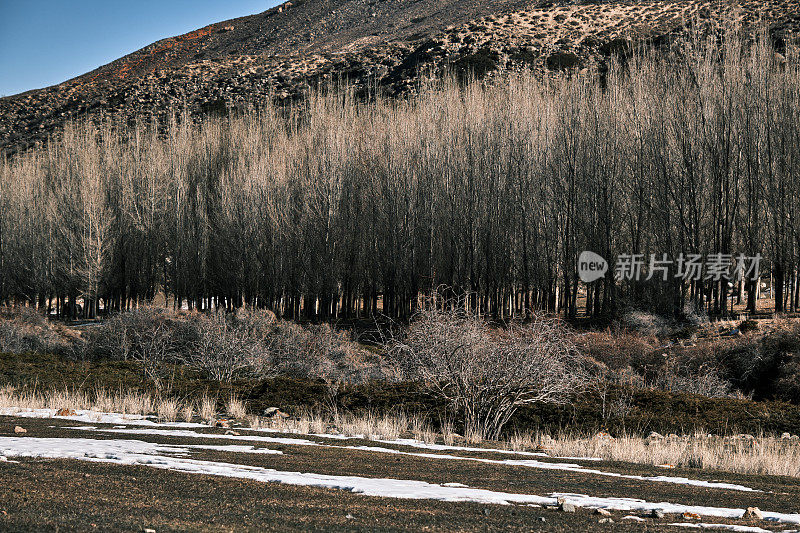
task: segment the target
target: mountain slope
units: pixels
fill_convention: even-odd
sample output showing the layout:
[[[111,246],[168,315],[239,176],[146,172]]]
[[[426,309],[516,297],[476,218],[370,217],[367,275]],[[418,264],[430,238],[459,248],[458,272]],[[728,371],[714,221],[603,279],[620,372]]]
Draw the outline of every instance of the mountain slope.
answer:
[[[301,0],[284,4],[259,14],[216,23],[180,36],[164,39],[88,73],[55,86],[0,99],[0,150],[11,153],[41,141],[70,119],[83,116],[160,117],[185,109],[195,115],[255,104],[267,98],[288,98],[301,94],[309,82],[345,77],[358,86],[372,79],[392,94],[412,88],[421,67],[449,65],[480,73],[496,69],[513,68],[555,69],[584,66],[627,42],[676,35],[687,24],[702,22],[717,26],[766,24],[775,35],[790,36],[800,20],[797,0],[744,1],[735,3],[694,0],[673,0],[595,3],[582,5],[533,4],[522,0]]]

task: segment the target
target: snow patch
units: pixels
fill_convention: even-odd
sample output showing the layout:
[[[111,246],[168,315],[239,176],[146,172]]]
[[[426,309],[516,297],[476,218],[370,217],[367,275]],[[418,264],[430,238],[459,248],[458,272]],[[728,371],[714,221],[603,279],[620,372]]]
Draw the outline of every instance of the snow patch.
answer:
[[[626,520],[638,522],[643,522],[647,521],[644,518],[637,516],[632,515],[622,516],[621,520]]]
[[[75,410],[76,415],[66,416],[56,416],[57,409],[37,409],[13,407],[0,408],[0,416],[10,416],[24,418],[49,418],[91,423],[161,427],[190,428],[200,428],[209,426],[200,423],[180,422],[157,422],[142,415],[130,414],[108,413],[86,410]]]
[[[660,476],[644,476],[611,472],[589,468],[573,463],[553,463],[530,459],[494,459],[467,457],[441,454],[409,452],[377,446],[344,446],[325,444],[303,439],[254,435],[236,435],[206,434],[188,430],[173,430],[142,428],[118,429],[99,429],[93,426],[79,426],[68,429],[89,430],[129,434],[224,439],[267,442],[279,444],[316,446],[359,450],[371,452],[396,454],[440,460],[451,460],[470,461],[502,465],[564,471],[634,480],[667,483],[709,488],[750,492],[762,492],[756,489],[737,484],[699,480],[682,477]]]
[[[414,439],[402,439],[386,440],[378,439],[375,441],[385,444],[389,444],[441,451],[461,451],[476,452],[499,453],[517,455],[544,457],[551,457],[547,454],[542,452],[530,452],[524,451],[506,450],[494,448],[485,448],[458,446],[428,443]]]
[[[179,429],[131,428],[120,429],[110,428],[99,428],[95,426],[76,426],[72,427],[66,427],[65,429],[111,433],[173,437],[192,438],[224,439],[228,440],[262,442],[268,443],[292,445],[321,446],[326,446],[306,439],[302,439],[286,437],[272,437],[256,435],[242,435],[203,433],[189,430]]]
[[[671,523],[670,526],[697,529],[713,529],[739,532],[758,533],[772,533],[771,531],[759,527],[727,524],[705,523]]]
[[[194,449],[200,449],[225,452],[240,453],[265,454],[283,455],[283,452],[279,450],[274,450],[266,448],[255,448],[254,446],[240,445],[208,445],[200,444],[198,445],[181,445],[187,448]]]

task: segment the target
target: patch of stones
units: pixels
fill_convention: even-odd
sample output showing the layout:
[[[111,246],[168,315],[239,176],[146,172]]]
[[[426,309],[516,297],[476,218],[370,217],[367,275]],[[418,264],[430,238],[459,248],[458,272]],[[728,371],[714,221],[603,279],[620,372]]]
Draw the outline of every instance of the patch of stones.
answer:
[[[630,514],[621,517],[619,520],[641,522],[645,522],[649,519],[659,520],[665,518],[667,513],[662,509],[654,509],[650,511],[636,515]],[[578,509],[577,505],[571,502],[566,497],[558,497],[554,508],[560,512],[567,513],[576,513]],[[763,513],[758,507],[748,507],[745,511],[740,519],[746,521],[752,521],[765,520]],[[615,523],[612,512],[603,508],[595,508],[592,513],[599,517],[598,523],[603,524],[611,524]],[[700,521],[702,518],[699,514],[691,512],[685,512],[680,514],[680,518],[684,520],[695,521]]]

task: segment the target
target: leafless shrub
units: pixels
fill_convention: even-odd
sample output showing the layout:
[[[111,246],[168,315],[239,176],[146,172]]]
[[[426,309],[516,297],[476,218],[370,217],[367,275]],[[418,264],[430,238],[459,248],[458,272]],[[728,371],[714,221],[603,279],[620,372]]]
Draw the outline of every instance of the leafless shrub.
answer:
[[[0,307],[0,319],[5,320],[12,320],[20,324],[23,324],[32,327],[44,327],[48,325],[48,322],[42,314],[33,308],[22,306],[16,307]]]
[[[614,331],[613,330],[585,332],[576,339],[576,343],[584,355],[611,370],[618,371],[631,367],[638,367],[647,361],[651,355],[661,343],[656,337],[637,334],[626,330]]]
[[[255,340],[266,341],[273,332],[277,324],[277,319],[274,313],[265,309],[257,309],[245,306],[237,310],[235,316],[236,327],[246,333],[250,338]]]
[[[417,380],[429,387],[463,413],[466,434],[495,440],[503,427],[519,406],[539,402],[565,402],[583,381],[583,371],[569,334],[560,322],[535,316],[530,323],[523,325],[512,324],[506,329],[492,329],[481,318],[464,311],[445,311],[430,307],[416,315],[403,339],[390,341],[387,351],[410,379]]]
[[[631,310],[623,314],[622,321],[625,326],[643,335],[656,336],[667,336],[671,331],[669,321],[653,313],[637,310]]]
[[[587,357],[584,362],[587,372],[586,389],[595,393],[600,401],[601,417],[604,421],[613,418],[623,418],[633,410],[633,391],[644,386],[645,382],[644,378],[629,367],[618,369],[611,368],[603,363]]]
[[[673,358],[667,357],[664,365],[659,373],[656,383],[658,387],[671,392],[682,392],[701,395],[713,398],[732,397],[733,386],[721,377],[718,370],[714,366],[704,363],[694,368],[689,365],[682,364]]]
[[[689,301],[684,306],[682,312],[684,319],[692,324],[697,326],[709,323],[709,318],[707,312],[700,306],[698,306],[696,302]]]
[[[362,382],[373,380],[396,380],[395,370],[378,355],[359,346],[349,338],[349,334],[338,330],[327,324],[303,326],[287,321],[279,321],[266,341],[272,364],[271,370],[275,373],[321,379],[329,383]]]
[[[173,361],[177,352],[177,346],[174,330],[175,326],[163,310],[150,307],[143,307],[127,312],[118,314],[109,319],[100,327],[94,329],[91,333],[88,350],[94,355],[136,361],[141,364],[142,370],[146,378],[150,379],[159,390],[163,387],[164,365]]]
[[[2,307],[0,311],[0,352],[11,353],[70,353],[80,349],[80,340],[76,338],[70,338],[63,334],[61,330],[45,319],[40,312],[28,307]]]
[[[329,368],[325,368],[327,360],[322,355],[329,353],[332,343],[330,338],[320,338],[311,334],[309,330],[293,322],[282,321],[277,326],[269,339],[269,349],[277,370],[281,373],[289,375],[298,375],[305,376],[313,374],[321,375],[326,374]],[[328,333],[330,329],[320,329],[319,332],[323,334]]]
[[[263,372],[269,358],[266,348],[260,340],[251,336],[251,331],[229,321],[224,312],[218,312],[208,315],[196,315],[185,326],[191,330],[190,339],[187,346],[180,355],[181,362],[200,371],[202,375],[210,379],[229,382],[235,378],[249,375],[256,366]]]
[[[325,380],[330,383],[347,382],[361,382],[378,379],[392,379],[396,376],[381,356],[362,347],[350,340],[348,333],[338,330],[327,324],[304,326],[288,321],[277,321],[270,311],[241,308],[235,315],[220,311],[205,313],[180,313],[160,308],[145,307],[113,315],[100,326],[87,331],[88,343],[87,353],[90,357],[134,360],[142,363],[145,375],[161,387],[166,364],[184,364],[196,370],[205,378],[228,382],[235,379],[272,377],[278,374]]]

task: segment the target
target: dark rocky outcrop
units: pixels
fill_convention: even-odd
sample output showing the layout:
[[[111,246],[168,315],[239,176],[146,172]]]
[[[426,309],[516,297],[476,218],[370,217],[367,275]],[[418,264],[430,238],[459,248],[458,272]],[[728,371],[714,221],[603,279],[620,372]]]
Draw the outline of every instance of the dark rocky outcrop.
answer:
[[[160,119],[186,111],[194,118],[258,105],[268,99],[283,100],[301,97],[310,87],[343,79],[357,87],[377,86],[392,96],[414,90],[420,72],[453,72],[460,77],[469,72],[480,78],[505,69],[531,69],[546,73],[601,65],[612,55],[630,53],[638,43],[661,48],[675,41],[687,23],[726,28],[734,22],[749,25],[768,23],[775,39],[788,43],[800,21],[790,3],[773,0],[740,2],[740,10],[729,11],[717,2],[694,0],[670,0],[655,2],[534,3],[515,0],[301,0],[288,2],[262,13],[217,23],[180,36],[164,39],[65,83],[0,99],[0,151],[11,154],[46,139],[67,121],[89,117],[114,117],[124,121]]]

